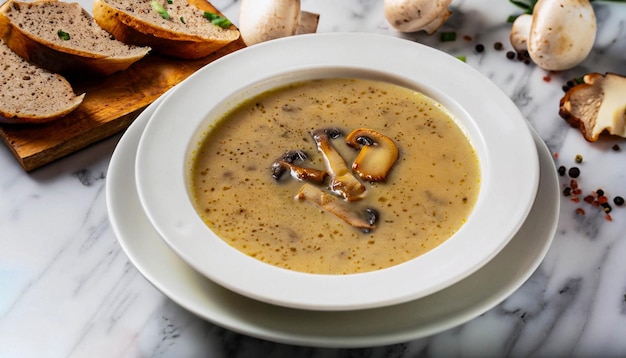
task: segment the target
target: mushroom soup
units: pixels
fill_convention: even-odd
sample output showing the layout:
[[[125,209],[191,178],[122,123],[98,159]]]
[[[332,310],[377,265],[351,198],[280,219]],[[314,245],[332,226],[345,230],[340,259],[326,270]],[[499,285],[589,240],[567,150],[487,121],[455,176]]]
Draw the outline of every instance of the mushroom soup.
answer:
[[[320,79],[293,84],[264,93],[239,105],[215,124],[195,153],[191,183],[196,208],[207,225],[227,243],[244,253],[270,264],[297,271],[326,274],[348,274],[383,269],[412,259],[436,247],[454,234],[467,220],[477,199],[480,185],[480,170],[477,156],[466,135],[441,105],[423,94],[390,83],[361,79]]]

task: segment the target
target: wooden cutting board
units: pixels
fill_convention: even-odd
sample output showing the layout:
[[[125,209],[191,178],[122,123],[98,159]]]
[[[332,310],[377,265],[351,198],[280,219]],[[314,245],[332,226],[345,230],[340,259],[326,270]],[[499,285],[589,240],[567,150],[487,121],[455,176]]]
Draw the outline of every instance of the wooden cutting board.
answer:
[[[0,136],[13,153],[23,168],[28,172],[68,155],[119,132],[127,128],[138,115],[161,95],[205,65],[221,57],[244,47],[244,43],[241,38],[209,56],[198,60],[180,60],[150,54],[126,70],[106,77],[80,80],[70,80],[76,93],[86,93],[83,103],[74,111],[61,119],[45,124],[30,125],[0,124]]]

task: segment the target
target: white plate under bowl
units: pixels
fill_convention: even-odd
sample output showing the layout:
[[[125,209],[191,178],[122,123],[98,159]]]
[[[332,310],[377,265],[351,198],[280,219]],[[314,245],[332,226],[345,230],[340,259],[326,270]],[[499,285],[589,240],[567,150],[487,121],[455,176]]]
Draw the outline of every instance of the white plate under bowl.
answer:
[[[336,33],[294,36],[249,47],[231,54],[208,65],[177,86],[157,109],[140,140],[136,161],[137,186],[141,203],[150,221],[167,243],[190,265],[215,282],[240,294],[269,303],[295,308],[321,310],[340,310],[374,308],[405,302],[431,294],[463,279],[487,263],[509,242],[526,218],[535,197],[539,178],[537,151],[525,119],[509,98],[484,76],[456,58],[430,47],[394,37],[375,34]],[[468,220],[452,237],[436,248],[414,259],[386,269],[348,275],[327,275],[303,273],[276,267],[241,253],[216,236],[199,217],[188,191],[191,156],[208,127],[244,100],[287,83],[325,77],[361,77],[388,81],[418,90],[439,102],[450,112],[471,141],[480,160],[481,186],[477,202]]]
[[[336,312],[322,312],[293,309],[270,305],[241,296],[218,285],[197,272],[168,247],[151,225],[142,209],[134,182],[135,155],[140,136],[159,101],[144,111],[134,122],[120,141],[112,157],[107,175],[106,196],[110,221],[121,246],[137,269],[158,289],[175,302],[197,315],[219,326],[247,335],[283,343],[323,347],[370,347],[404,342],[434,334],[464,323],[482,314],[502,301],[520,287],[537,268],[547,252],[556,230],[559,210],[559,187],[555,168],[548,150],[538,136],[534,137],[539,153],[541,174],[537,197],[527,220],[507,246],[490,262],[475,273],[458,283],[427,297],[402,304],[383,308],[358,311]]]

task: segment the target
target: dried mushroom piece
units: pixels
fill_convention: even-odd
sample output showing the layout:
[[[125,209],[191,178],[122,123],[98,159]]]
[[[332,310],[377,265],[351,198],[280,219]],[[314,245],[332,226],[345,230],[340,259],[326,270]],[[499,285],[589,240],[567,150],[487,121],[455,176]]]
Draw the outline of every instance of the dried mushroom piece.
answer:
[[[346,138],[345,142],[349,146],[355,149],[360,149],[359,153],[352,165],[352,169],[359,175],[361,179],[373,182],[385,181],[388,173],[397,160],[399,155],[398,149],[394,141],[390,138],[374,130],[365,128],[359,128],[350,133]]]
[[[597,141],[600,135],[604,132],[626,138],[626,77],[611,73],[603,75],[599,73],[591,73],[583,76],[583,82],[571,88],[560,101],[559,115],[571,125],[580,129],[585,139],[590,142]]]
[[[327,193],[323,190],[310,184],[304,184],[298,193],[295,198],[299,200],[305,200],[336,216],[354,227],[361,229],[365,232],[369,232],[374,229],[379,214],[373,209],[367,208],[364,213],[360,213],[353,210],[352,205],[340,199],[336,196]]]
[[[364,195],[366,188],[352,173],[348,167],[340,154],[332,145],[331,140],[339,137],[343,134],[337,128],[315,129],[311,134],[317,146],[317,148],[324,158],[330,177],[330,190],[349,201],[358,200]]]

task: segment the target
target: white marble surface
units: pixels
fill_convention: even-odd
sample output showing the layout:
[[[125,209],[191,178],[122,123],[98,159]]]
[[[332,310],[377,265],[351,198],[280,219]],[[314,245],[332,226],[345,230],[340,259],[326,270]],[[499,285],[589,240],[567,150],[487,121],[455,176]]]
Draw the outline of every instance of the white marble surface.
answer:
[[[120,135],[26,175],[4,144],[0,148],[0,357],[429,357],[626,357],[626,207],[614,208],[610,223],[598,209],[561,197],[561,216],[554,242],[542,265],[517,292],[493,309],[463,325],[429,337],[387,346],[349,349],[314,348],[280,344],[241,335],[216,326],[189,313],[155,289],[130,263],[110,227],[106,208],[105,187],[108,164]],[[614,72],[626,74],[626,4],[594,2],[600,27],[594,51],[582,65],[562,73],[549,73],[534,66],[505,58],[509,49],[507,16],[520,11],[505,0],[478,0],[452,1],[454,14],[441,30],[458,32],[458,40],[442,44],[437,37],[420,34],[401,35],[389,27],[383,15],[381,0],[302,0],[303,10],[321,13],[319,32],[346,31],[375,32],[404,37],[441,49],[456,56],[467,56],[467,63],[482,72],[511,97],[554,154],[556,165],[573,166],[575,154],[582,154],[580,185],[585,194],[602,187],[609,196],[626,195],[626,141],[614,138],[588,144],[577,131],[566,125],[557,113],[563,83],[588,72]],[[239,1],[217,0],[213,3],[237,24]],[[493,50],[493,43],[500,41],[506,46],[504,51]],[[477,43],[486,45],[483,54],[473,50]],[[578,206],[586,209],[586,216],[575,215]],[[622,151],[611,149],[617,143]]]

